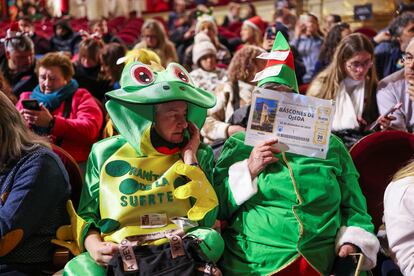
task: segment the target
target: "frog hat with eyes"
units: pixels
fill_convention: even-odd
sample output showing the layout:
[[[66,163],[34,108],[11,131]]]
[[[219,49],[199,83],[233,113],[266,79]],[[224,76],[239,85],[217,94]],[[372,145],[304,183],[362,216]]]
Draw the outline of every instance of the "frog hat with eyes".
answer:
[[[187,71],[180,65],[176,63],[170,63],[164,71],[158,72],[152,71],[149,66],[139,62],[130,62],[124,68],[120,82],[121,88],[107,93],[106,96],[110,99],[106,105],[109,114],[120,134],[140,153],[140,139],[143,133],[151,124],[155,120],[154,115],[155,114],[154,107],[157,104],[172,101],[186,101],[188,105],[187,118],[192,122],[200,129],[204,123],[208,109],[214,106],[216,101],[214,95],[202,89],[195,87]]]

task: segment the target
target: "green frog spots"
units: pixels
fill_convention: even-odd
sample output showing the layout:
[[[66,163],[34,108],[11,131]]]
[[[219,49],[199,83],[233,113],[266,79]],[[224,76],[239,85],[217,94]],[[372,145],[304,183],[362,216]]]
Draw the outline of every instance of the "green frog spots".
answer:
[[[107,174],[113,177],[119,177],[124,175],[130,171],[131,167],[129,163],[123,160],[116,160],[108,163],[105,168]]]
[[[172,192],[173,187],[177,187],[184,184],[189,181],[180,176],[170,179],[160,175],[150,170],[132,166],[130,163],[124,160],[115,160],[107,163],[105,167],[105,171],[107,175],[113,178],[113,183],[119,183],[118,190],[121,194],[119,198],[119,203],[121,207],[148,207],[163,204],[174,202],[173,190]],[[169,188],[171,179],[173,181],[173,185]]]

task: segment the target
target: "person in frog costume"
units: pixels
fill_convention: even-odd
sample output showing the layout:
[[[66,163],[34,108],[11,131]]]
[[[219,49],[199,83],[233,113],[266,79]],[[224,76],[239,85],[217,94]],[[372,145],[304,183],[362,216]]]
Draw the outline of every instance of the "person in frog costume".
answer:
[[[219,265],[224,275],[330,275],[336,255],[343,257],[359,250],[366,256],[362,268],[366,270],[375,266],[379,242],[373,233],[374,227],[367,212],[365,199],[358,184],[358,175],[350,156],[343,144],[337,137],[331,135],[326,159],[313,158],[287,152],[281,152],[273,146],[278,140],[267,141],[252,147],[244,144],[245,133],[238,133],[227,139],[214,171],[214,180],[216,192],[219,198],[219,219],[228,220],[228,226],[222,233],[225,244],[225,250]],[[293,65],[293,57],[287,42],[279,31],[274,43],[272,52],[259,56],[268,60],[267,67],[256,75],[255,79],[261,87],[282,91],[297,92],[298,88]]]
[[[183,228],[187,231],[211,244],[202,250],[211,261],[217,261],[222,252],[224,244],[219,234],[210,228],[215,222],[217,211],[218,199],[210,182],[212,178],[213,156],[211,148],[199,142],[199,128],[203,125],[207,109],[215,105],[215,99],[212,94],[194,86],[189,75],[181,65],[171,62],[164,71],[154,72],[149,66],[130,58],[123,71],[120,83],[122,88],[107,93],[108,100],[106,107],[114,125],[120,134],[98,142],[93,146],[88,162],[84,185],[77,214],[72,211],[72,231],[80,252],[87,250],[66,264],[64,275],[105,275],[105,267],[119,247],[119,243],[126,238],[167,232],[179,228],[181,224],[204,226],[206,228]],[[146,244],[159,245],[169,241],[163,238]]]

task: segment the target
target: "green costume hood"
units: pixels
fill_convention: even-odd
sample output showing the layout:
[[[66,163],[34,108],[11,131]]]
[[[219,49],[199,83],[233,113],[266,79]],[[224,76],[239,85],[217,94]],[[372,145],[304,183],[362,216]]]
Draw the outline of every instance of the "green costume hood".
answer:
[[[189,121],[193,122],[199,129],[203,126],[207,113],[207,109],[212,107],[217,103],[214,95],[202,89],[195,87],[187,71],[180,65],[176,63],[170,63],[164,71],[158,72],[154,72],[147,65],[135,61],[127,64],[123,71],[120,83],[122,88],[105,93],[109,100],[106,104],[106,107],[115,127],[119,132],[134,148],[140,154],[141,137],[143,133],[151,124],[155,119],[155,105],[161,103],[172,101],[183,101],[187,102],[188,106],[187,116]]]

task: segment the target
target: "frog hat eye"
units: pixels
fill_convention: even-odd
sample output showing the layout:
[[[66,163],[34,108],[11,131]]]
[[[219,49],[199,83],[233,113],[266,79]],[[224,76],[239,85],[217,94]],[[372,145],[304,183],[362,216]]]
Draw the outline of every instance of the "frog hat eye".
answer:
[[[146,66],[142,64],[138,64],[131,67],[130,72],[131,76],[134,81],[140,85],[148,85],[152,84],[155,80],[154,74],[151,69]]]
[[[180,65],[175,63],[172,63],[168,66],[167,71],[168,69],[171,73],[172,77],[180,81],[193,85],[192,79],[191,78],[188,72]]]

